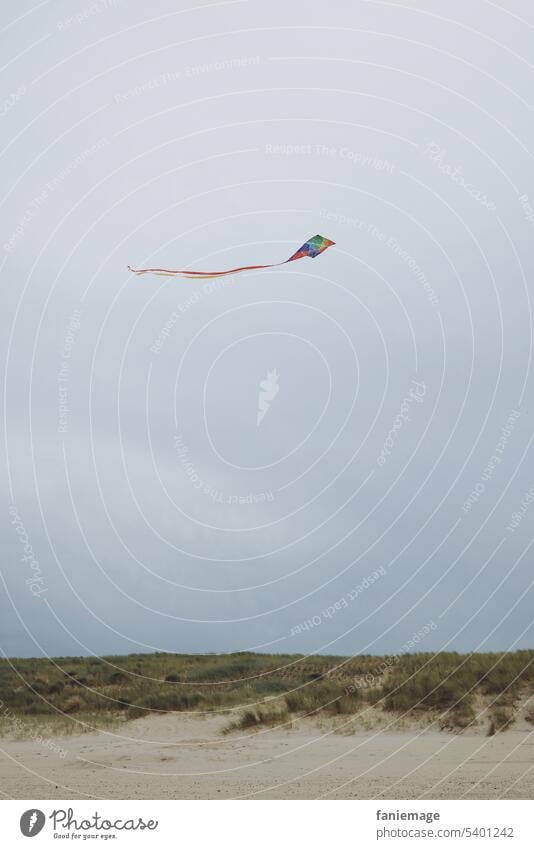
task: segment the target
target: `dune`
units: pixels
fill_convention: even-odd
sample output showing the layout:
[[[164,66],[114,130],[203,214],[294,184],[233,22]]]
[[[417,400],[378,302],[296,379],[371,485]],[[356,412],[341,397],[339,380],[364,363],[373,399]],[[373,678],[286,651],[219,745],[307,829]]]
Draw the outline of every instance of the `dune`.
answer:
[[[1,740],[0,790],[4,798],[133,799],[380,799],[532,799],[534,795],[534,731],[531,724],[521,721],[506,731],[489,736],[483,728],[467,729],[460,733],[448,733],[428,724],[413,721],[401,727],[358,728],[346,720],[297,719],[286,725],[223,734],[229,715],[174,713],[130,721],[117,728],[46,740]]]

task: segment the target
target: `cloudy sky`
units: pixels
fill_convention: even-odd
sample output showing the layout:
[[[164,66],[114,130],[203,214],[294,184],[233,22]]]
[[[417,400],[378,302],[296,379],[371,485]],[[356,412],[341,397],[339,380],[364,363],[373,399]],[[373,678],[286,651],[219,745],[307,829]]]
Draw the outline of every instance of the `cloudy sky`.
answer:
[[[337,654],[390,653],[407,649],[501,650],[534,646],[531,533],[534,496],[531,357],[534,200],[532,10],[526,0],[410,3],[332,0],[328,5],[237,0],[202,4],[108,0],[24,3],[4,9],[0,115],[2,124],[1,355],[4,363],[0,647],[7,656],[246,650]],[[127,265],[206,269],[282,261],[317,232],[337,244],[315,259],[204,284],[128,273]]]

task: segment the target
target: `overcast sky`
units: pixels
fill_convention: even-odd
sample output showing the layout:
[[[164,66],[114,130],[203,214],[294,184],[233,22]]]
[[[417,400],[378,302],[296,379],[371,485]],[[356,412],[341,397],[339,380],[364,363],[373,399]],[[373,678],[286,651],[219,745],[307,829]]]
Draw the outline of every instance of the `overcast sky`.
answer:
[[[534,506],[531,348],[534,210],[532,9],[526,0],[455,2],[297,2],[143,3],[138,0],[24,3],[4,8],[1,91],[2,202],[0,351],[5,367],[0,647],[7,656],[129,653],[139,651],[260,651],[346,654],[441,650],[501,650],[534,646],[531,534]],[[205,284],[128,273],[127,265],[209,269],[283,261],[316,232],[337,244],[315,259]]]

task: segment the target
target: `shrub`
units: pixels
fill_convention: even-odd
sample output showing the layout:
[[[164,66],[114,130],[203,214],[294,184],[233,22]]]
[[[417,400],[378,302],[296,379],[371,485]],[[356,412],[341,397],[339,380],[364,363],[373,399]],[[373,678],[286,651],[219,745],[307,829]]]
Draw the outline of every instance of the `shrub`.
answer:
[[[67,680],[66,684],[72,687],[86,687],[89,683],[88,678],[82,676],[77,677],[75,676]]]
[[[357,713],[361,706],[361,702],[359,694],[357,692],[338,697],[332,704],[327,707],[328,712],[341,715],[352,714]]]
[[[504,706],[495,706],[492,711],[490,716],[491,720],[489,735],[490,736],[496,732],[503,731],[510,727],[515,721],[513,710]]]
[[[68,714],[77,712],[81,710],[83,706],[82,700],[77,696],[72,696],[66,700],[62,707],[62,711]]]
[[[188,710],[198,707],[204,698],[203,694],[198,692],[180,692],[176,687],[169,691],[159,691],[140,697],[133,703],[123,698],[120,701],[120,705],[124,708],[128,709],[128,715],[132,715],[138,708],[143,712],[136,715],[145,715],[148,711],[165,712]]]
[[[131,720],[147,716],[150,711],[142,706],[134,705],[130,705],[127,709],[126,714],[126,718]]]
[[[296,713],[305,710],[307,705],[306,697],[302,690],[301,690],[286,694],[285,699],[286,707],[290,713]]]
[[[373,705],[379,702],[382,698],[382,692],[381,688],[371,688],[365,691],[364,695],[365,699],[369,704]]]
[[[127,676],[123,673],[119,671],[114,671],[109,677],[108,682],[111,684],[120,684],[125,683],[129,680]]]

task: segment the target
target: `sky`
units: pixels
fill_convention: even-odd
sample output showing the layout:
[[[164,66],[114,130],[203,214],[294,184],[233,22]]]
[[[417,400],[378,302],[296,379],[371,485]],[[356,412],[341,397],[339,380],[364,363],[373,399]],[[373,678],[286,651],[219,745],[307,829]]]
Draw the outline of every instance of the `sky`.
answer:
[[[534,16],[527,0],[455,2],[332,2],[328,4],[249,0],[195,4],[114,0],[23,3],[2,12],[2,203],[0,350],[3,372],[0,648],[5,656],[252,651],[335,655],[388,654],[406,651],[503,651],[534,646],[532,567],[532,307],[534,188],[531,45]],[[132,275],[126,266],[204,269],[283,261],[315,233],[337,242],[319,257],[267,270],[206,282]]]

